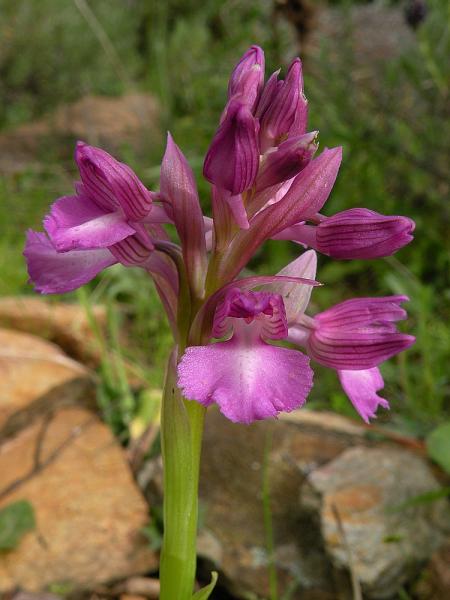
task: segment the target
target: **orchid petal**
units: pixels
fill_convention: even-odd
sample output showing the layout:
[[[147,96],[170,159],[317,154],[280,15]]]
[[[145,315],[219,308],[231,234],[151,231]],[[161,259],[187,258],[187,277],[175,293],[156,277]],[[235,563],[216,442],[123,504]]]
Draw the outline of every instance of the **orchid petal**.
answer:
[[[192,329],[199,329],[202,322],[203,326],[202,329],[207,332],[208,336],[211,331],[214,314],[214,312],[218,304],[225,296],[230,289],[235,288],[246,290],[276,282],[297,282],[295,283],[316,286],[321,286],[319,282],[303,278],[278,276],[255,276],[244,278],[230,282],[218,290],[208,298],[196,315]]]
[[[122,212],[118,210],[114,212],[106,212],[86,197],[72,196],[65,196],[56,201],[52,206],[50,213],[44,220],[44,226],[57,252],[66,252],[72,250],[83,250],[101,248],[105,248],[114,244],[135,233],[135,229],[126,222]]]
[[[258,420],[276,417],[282,411],[290,412],[303,405],[312,385],[313,374],[307,357],[300,352],[269,345],[261,341],[250,346],[241,345],[235,338],[227,342],[221,342],[205,346],[194,346],[187,349],[178,367],[178,383],[185,397],[207,406],[214,402],[218,404],[222,413],[233,422],[248,423]]]
[[[76,148],[75,157],[86,193],[98,206],[109,211],[114,211],[121,207],[127,217],[132,220],[138,221],[146,217],[152,208],[152,194],[140,181],[135,173],[126,165],[118,161],[105,151],[78,141]]]
[[[203,173],[207,180],[221,188],[228,190],[233,195],[239,194],[253,185],[258,169],[259,163],[258,124],[247,105],[235,100],[230,100],[225,117],[214,137],[205,158]]]
[[[116,263],[115,257],[106,249],[72,251],[61,253],[57,252],[45,234],[29,230],[27,234],[27,239],[24,253],[27,263],[30,280],[34,283],[36,290],[44,294],[56,294],[68,292],[76,289],[93,279],[102,270]]]
[[[343,211],[330,217],[321,216],[321,220],[317,226],[312,226],[301,223],[287,228],[274,236],[275,238],[295,241],[309,246],[324,254],[340,260],[363,259],[371,259],[389,256],[413,240],[412,234],[415,224],[410,218],[399,216],[386,216],[367,209],[356,208]]]
[[[369,419],[376,417],[376,413],[378,406],[389,409],[389,405],[388,401],[378,395],[377,392],[384,387],[384,382],[379,369],[375,366],[374,368],[363,370],[338,370],[338,376],[344,391],[347,395],[357,411],[366,423],[369,423]]]
[[[255,116],[261,121],[265,113],[273,101],[279,87],[283,86],[283,80],[278,80],[278,76],[280,73],[280,69],[271,74],[264,87],[260,98],[255,111]]]
[[[258,101],[264,82],[264,72],[265,62],[263,50],[257,46],[251,46],[242,57],[235,67],[230,78],[228,89],[228,95],[229,99],[236,96],[247,104],[252,111]]]
[[[262,243],[284,229],[317,213],[322,207],[329,195],[335,181],[341,160],[341,148],[327,149],[317,158],[307,165],[295,179],[284,197],[280,200],[261,211],[251,219],[249,230],[242,230],[236,234],[227,253],[223,257],[220,274],[225,279],[233,279],[249,261]]]
[[[377,365],[411,346],[416,339],[412,336],[397,332],[394,322],[406,318],[406,312],[398,305],[408,298],[404,296],[391,296],[376,298],[360,298],[344,301],[315,316],[307,344],[308,354],[316,361],[331,368],[345,370],[360,370],[369,369]]]
[[[123,265],[129,267],[136,266],[145,267],[148,261],[150,256],[153,252],[154,246],[150,236],[146,229],[141,224],[136,224],[137,230],[130,236],[109,248],[110,251],[117,260],[119,262]]]
[[[321,252],[337,259],[371,259],[389,256],[413,240],[412,234],[415,224],[411,219],[401,216],[388,216],[363,208],[356,208],[343,211],[322,220],[316,229],[317,249]]]
[[[204,274],[206,270],[206,248],[203,216],[200,205],[195,179],[192,170],[180,149],[168,133],[166,150],[161,167],[161,193],[170,203],[173,209],[173,218],[181,241],[183,254],[189,279],[192,283],[198,296],[202,295]]]
[[[262,154],[271,146],[278,146],[281,141],[286,138],[289,133],[295,134],[303,134],[305,130],[301,128],[306,127],[306,113],[307,101],[303,94],[302,65],[300,59],[296,58],[291,64],[289,68],[285,79],[282,85],[277,85],[277,88],[261,119],[261,128],[260,137]]]
[[[279,145],[277,149],[270,149],[264,156],[260,166],[255,184],[258,191],[286,181],[293,178],[299,174],[311,160],[318,148],[317,137],[318,132],[315,131],[304,135],[291,137],[287,140]]]
[[[283,296],[288,323],[294,323],[305,311],[308,305],[312,291],[312,286],[290,282],[278,282],[270,288]],[[314,250],[309,250],[290,263],[277,274],[279,276],[286,276],[299,277],[314,280],[316,275],[317,263],[317,256]]]
[[[220,338],[234,331],[239,325],[239,319],[244,319],[248,325],[253,322],[253,328],[244,327],[239,333],[246,336],[248,342],[251,335],[273,340],[286,338],[288,331],[284,303],[280,295],[267,292],[249,292],[243,291],[238,288],[230,288],[224,299],[216,306],[212,331],[212,337]]]

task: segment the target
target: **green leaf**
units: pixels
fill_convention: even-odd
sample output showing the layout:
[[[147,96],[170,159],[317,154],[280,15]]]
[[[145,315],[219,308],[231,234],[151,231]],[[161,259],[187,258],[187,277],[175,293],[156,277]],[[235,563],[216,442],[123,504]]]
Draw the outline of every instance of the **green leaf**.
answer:
[[[34,529],[36,524],[33,507],[27,500],[21,500],[10,504],[0,510],[0,551],[6,551],[14,549],[18,544],[23,535],[28,531]]]
[[[427,451],[430,457],[448,473],[450,473],[450,422],[445,422],[432,431],[428,436],[426,440]]]
[[[207,600],[214,588],[217,582],[218,576],[217,572],[213,571],[211,574],[211,582],[206,586],[192,595],[192,600]]]
[[[419,506],[433,502],[441,499],[450,496],[450,485],[436,490],[432,490],[415,496],[398,505],[388,508],[386,512],[398,512],[403,510],[407,508]]]

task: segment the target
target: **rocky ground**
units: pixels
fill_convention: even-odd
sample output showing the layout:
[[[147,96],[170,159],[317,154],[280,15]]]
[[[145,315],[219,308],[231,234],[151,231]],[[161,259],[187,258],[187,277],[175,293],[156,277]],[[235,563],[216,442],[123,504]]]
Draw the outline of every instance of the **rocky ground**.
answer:
[[[291,594],[289,598],[316,599],[351,598],[356,592],[373,599],[395,598],[405,589],[413,597],[428,599],[450,598],[449,548],[450,518],[446,499],[417,503],[417,499],[448,485],[443,474],[426,460],[421,442],[330,414],[300,411],[275,422],[258,423],[249,427],[230,424],[216,410],[209,410],[206,424],[201,481],[201,528],[199,538],[200,575],[207,577],[211,567],[220,571],[222,586],[214,598],[263,598],[269,595],[269,566],[263,510],[263,473],[269,477],[274,537],[274,555],[280,591]],[[99,417],[95,399],[96,377],[92,369],[98,361],[95,341],[80,307],[53,303],[37,298],[5,298],[0,301],[0,505],[0,510],[25,499],[33,508],[35,523],[13,548],[0,553],[0,596],[6,600],[53,600],[56,594],[74,598],[120,598],[126,600],[157,598],[158,554],[143,534],[162,499],[161,458],[146,459],[137,472],[131,468],[126,452]],[[105,313],[100,306],[95,310],[101,323]]]
[[[39,120],[21,125],[12,130],[0,134],[0,172],[9,174],[19,172],[25,168],[35,167],[39,168],[39,161],[45,154],[47,147],[68,147],[72,153],[72,141],[79,139],[101,147],[110,152],[117,152],[120,147],[126,145],[138,152],[147,147],[149,138],[153,140],[160,139],[161,135],[158,122],[159,116],[158,103],[153,95],[139,92],[133,92],[120,97],[86,96],[75,102],[63,105]]]

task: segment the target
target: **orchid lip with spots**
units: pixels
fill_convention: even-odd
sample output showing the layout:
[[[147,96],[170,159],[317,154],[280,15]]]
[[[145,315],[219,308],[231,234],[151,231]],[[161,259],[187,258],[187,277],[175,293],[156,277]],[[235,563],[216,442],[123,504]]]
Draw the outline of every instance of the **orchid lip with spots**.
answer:
[[[337,260],[372,259],[389,256],[411,242],[415,224],[407,217],[382,215],[366,207],[352,208],[328,216],[322,212],[331,193],[342,159],[341,147],[319,150],[317,130],[307,130],[308,104],[304,91],[301,60],[293,60],[282,79],[278,70],[265,79],[265,61],[262,49],[252,45],[238,62],[231,75],[224,109],[204,161],[203,175],[211,185],[211,218],[202,212],[194,174],[184,154],[169,134],[161,167],[160,192],[148,190],[132,169],[102,150],[79,141],[74,155],[82,181],[75,184],[75,193],[56,200],[44,220],[44,232],[29,231],[24,252],[30,278],[37,291],[46,294],[69,292],[89,282],[102,270],[118,263],[127,268],[142,268],[154,282],[174,334],[174,349],[168,364],[162,410],[162,442],[165,473],[165,531],[160,570],[162,600],[187,599],[192,597],[195,574],[195,543],[198,470],[204,413],[207,407],[216,403],[224,416],[234,422],[247,424],[304,406],[313,384],[313,365],[317,363],[334,370],[345,394],[366,423],[375,416],[378,408],[389,408],[388,401],[377,394],[385,386],[378,365],[411,346],[415,338],[396,329],[396,321],[405,319],[404,296],[349,298],[313,315],[308,307],[312,291],[320,285],[316,279],[317,252]],[[289,244],[297,257],[277,274],[242,277],[242,272],[268,239]],[[168,226],[176,228],[177,242],[169,233]]]

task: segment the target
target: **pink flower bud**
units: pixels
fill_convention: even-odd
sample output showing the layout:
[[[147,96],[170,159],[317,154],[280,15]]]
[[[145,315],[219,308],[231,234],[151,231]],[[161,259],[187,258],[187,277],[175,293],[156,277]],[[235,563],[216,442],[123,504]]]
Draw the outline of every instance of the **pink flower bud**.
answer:
[[[263,50],[257,46],[251,46],[243,56],[234,69],[230,78],[228,88],[228,95],[229,99],[233,98],[238,96],[240,101],[248,105],[251,111],[256,106],[264,84],[264,65],[265,63]]]
[[[253,185],[259,167],[258,124],[247,105],[235,100],[231,100],[228,106],[226,115],[215,135],[205,158],[203,173],[207,180],[219,187],[228,190],[233,195],[239,194]]]
[[[118,161],[106,152],[100,149],[81,142],[77,142],[75,157],[80,173],[85,194],[95,202],[99,207],[109,210],[120,207],[129,220],[139,221],[147,216],[151,210],[152,200],[152,194],[140,181],[134,172],[126,165]]]
[[[286,229],[279,234],[276,239],[288,239],[305,244],[335,259],[370,259],[390,256],[407,244],[413,239],[412,235],[415,225],[411,219],[401,216],[386,216],[364,208],[356,208],[340,212],[330,217],[326,217],[316,226],[312,226],[301,223]]]
[[[397,331],[394,322],[406,318],[406,311],[400,307],[400,303],[408,300],[407,296],[392,296],[376,298],[361,298],[344,301],[315,316],[313,322],[307,342],[308,354],[316,361],[328,367],[341,370],[358,370],[369,369],[377,365],[409,347],[415,341],[414,337]]]
[[[275,92],[272,89],[272,98],[270,102],[261,117],[261,123],[260,140],[262,152],[265,152],[270,146],[278,146],[289,134],[294,135],[300,135],[305,132],[306,122],[307,101],[303,93],[302,67],[300,59],[296,58],[291,64],[284,82],[278,82]]]
[[[275,150],[269,151],[265,154],[256,179],[256,190],[258,191],[293,178],[310,162],[318,148],[316,141],[318,132],[316,131],[310,133],[290,138],[284,142]]]
[[[413,238],[411,234],[414,230],[415,226],[414,222],[409,218],[401,216],[386,216],[364,208],[357,208],[343,211],[323,220],[316,229],[317,245],[317,250],[336,259],[365,259],[385,257],[391,255],[404,246],[411,242]]]

